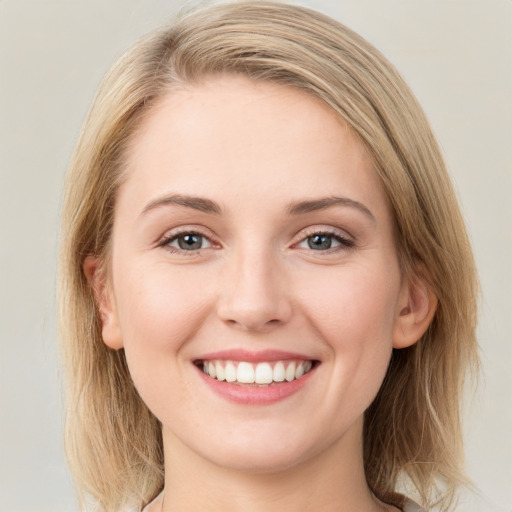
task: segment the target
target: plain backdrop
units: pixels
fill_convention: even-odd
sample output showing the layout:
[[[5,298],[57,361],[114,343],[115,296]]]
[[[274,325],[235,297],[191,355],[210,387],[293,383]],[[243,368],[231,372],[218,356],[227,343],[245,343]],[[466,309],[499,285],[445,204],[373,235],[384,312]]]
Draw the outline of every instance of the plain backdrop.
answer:
[[[171,0],[83,0],[53,1],[5,0],[0,2],[0,287],[0,512],[74,512],[78,510],[62,447],[62,393],[56,341],[55,284],[59,210],[64,173],[83,120],[100,79],[115,59],[137,36],[169,20],[182,3]],[[483,360],[483,377],[467,417],[466,438],[468,471],[480,490],[480,498],[470,498],[460,506],[461,512],[512,511],[512,174],[511,164],[512,108],[512,1],[504,0],[311,0],[302,2],[339,19],[374,43],[400,70],[422,103],[438,136],[455,183],[473,243],[483,291],[479,337]]]

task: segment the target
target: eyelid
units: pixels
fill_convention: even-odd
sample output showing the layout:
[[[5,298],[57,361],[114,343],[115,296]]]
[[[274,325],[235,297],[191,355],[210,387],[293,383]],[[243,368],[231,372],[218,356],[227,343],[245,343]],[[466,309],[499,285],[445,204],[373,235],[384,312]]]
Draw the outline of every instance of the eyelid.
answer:
[[[188,234],[193,234],[199,236],[208,240],[211,246],[195,250],[188,251],[177,248],[173,248],[175,252],[181,252],[196,253],[204,249],[219,248],[222,246],[213,232],[209,229],[199,225],[182,225],[167,231],[158,239],[155,245],[158,247],[167,248],[172,247],[168,244],[181,235]],[[356,245],[356,239],[347,230],[325,225],[310,226],[299,231],[290,247],[295,248],[310,237],[316,235],[326,235],[337,239],[340,244],[341,248],[350,249]],[[335,251],[339,247],[335,247],[321,252]]]
[[[171,247],[175,250],[181,252],[196,252],[200,250],[210,248],[213,244],[209,238],[199,233],[193,232],[185,232],[183,233],[179,233],[169,238],[166,244],[167,247]],[[197,249],[185,249],[179,246],[180,238],[191,235],[201,240],[201,247]],[[178,242],[178,246],[174,245]]]
[[[192,225],[184,225],[166,231],[159,239],[155,246],[170,249],[170,242],[176,239],[181,235],[190,234],[196,235],[208,240],[211,246],[199,249],[187,251],[172,247],[173,251],[171,252],[190,253],[196,253],[204,249],[215,248],[220,246],[220,245],[215,236],[210,230],[202,226]]]
[[[304,242],[310,237],[316,235],[325,235],[330,236],[338,240],[342,248],[349,249],[356,245],[356,238],[346,230],[329,226],[317,225],[319,226],[311,226],[300,231],[295,238],[297,240],[292,245],[292,247],[296,247],[303,242]],[[323,251],[317,251],[320,252],[325,252],[334,251],[340,247],[336,247]]]

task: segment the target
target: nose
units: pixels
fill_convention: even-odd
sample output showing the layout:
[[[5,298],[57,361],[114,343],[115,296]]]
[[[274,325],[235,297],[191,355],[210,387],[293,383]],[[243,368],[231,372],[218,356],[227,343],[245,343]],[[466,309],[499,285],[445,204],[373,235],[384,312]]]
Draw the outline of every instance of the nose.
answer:
[[[235,258],[235,261],[226,262],[226,269],[221,287],[217,310],[217,314],[222,321],[233,327],[246,331],[260,332],[270,330],[289,321],[292,314],[292,306],[289,292],[283,270],[275,259],[270,255],[260,254]]]

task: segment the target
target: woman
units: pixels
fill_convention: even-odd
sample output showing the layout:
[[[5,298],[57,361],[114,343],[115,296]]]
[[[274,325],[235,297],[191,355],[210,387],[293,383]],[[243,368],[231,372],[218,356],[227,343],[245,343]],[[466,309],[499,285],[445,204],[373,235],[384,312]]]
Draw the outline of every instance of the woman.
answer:
[[[136,43],[116,64],[99,90],[71,164],[64,207],[61,264],[62,343],[68,370],[68,454],[80,492],[92,495],[105,510],[146,507],[146,511],[250,510],[418,510],[398,489],[413,489],[425,509],[437,503],[449,511],[457,487],[463,482],[459,404],[467,367],[476,364],[475,319],[476,275],[464,225],[434,137],[415,98],[390,64],[360,36],[325,16],[303,8],[266,2],[244,2],[201,8]]]

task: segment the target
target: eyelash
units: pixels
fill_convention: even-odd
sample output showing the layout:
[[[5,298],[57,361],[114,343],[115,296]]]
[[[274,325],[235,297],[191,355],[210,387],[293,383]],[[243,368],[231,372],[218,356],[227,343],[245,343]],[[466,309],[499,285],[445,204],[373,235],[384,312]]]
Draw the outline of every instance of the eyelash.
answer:
[[[303,243],[307,243],[309,247],[309,250],[319,253],[330,253],[345,249],[345,250],[353,248],[355,245],[355,241],[343,235],[336,231],[328,230],[313,230],[300,240],[295,246],[297,246]],[[340,244],[336,247],[330,247],[324,250],[315,249],[307,242],[314,237],[323,237],[331,239],[331,242],[334,241]]]
[[[199,231],[193,230],[181,230],[183,231],[174,232],[164,238],[157,246],[168,249],[171,253],[186,254],[197,254],[203,249],[209,248],[215,244],[210,237]],[[340,250],[353,248],[356,244],[352,239],[346,237],[335,231],[323,230],[314,230],[307,234],[297,243],[292,246],[297,247],[303,243],[308,243],[309,250],[319,253],[331,253]],[[207,240],[210,245],[209,247],[201,247],[189,250],[172,246],[171,242],[178,242],[180,237],[187,236],[195,236],[203,240]],[[331,239],[340,245],[336,247],[329,247],[325,249],[315,249],[307,242],[314,237],[323,237]]]
[[[200,250],[206,247],[201,247],[197,249],[188,250],[176,247],[171,246],[171,243],[175,241],[179,241],[180,237],[188,236],[194,236],[198,237],[202,240],[207,240],[213,247],[214,243],[211,238],[202,233],[198,231],[192,230],[181,230],[183,231],[174,232],[167,236],[159,243],[159,247],[165,248],[172,253],[182,253],[197,254]]]

